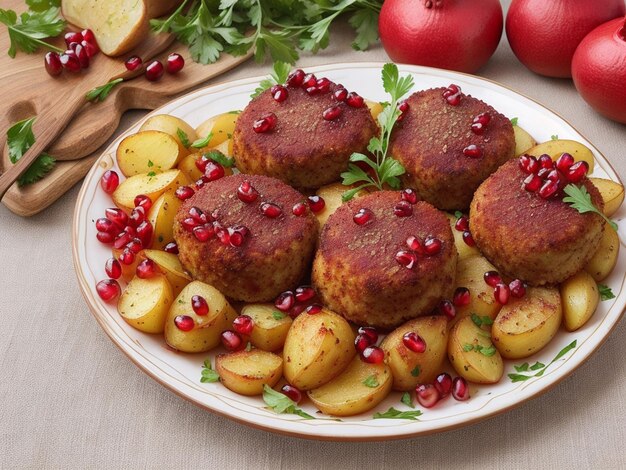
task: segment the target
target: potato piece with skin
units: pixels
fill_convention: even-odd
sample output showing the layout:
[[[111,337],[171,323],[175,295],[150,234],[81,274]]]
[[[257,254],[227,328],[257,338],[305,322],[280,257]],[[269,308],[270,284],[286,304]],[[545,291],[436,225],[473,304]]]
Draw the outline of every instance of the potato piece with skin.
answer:
[[[178,169],[182,171],[187,177],[189,179],[194,182],[200,179],[204,175],[197,166],[196,161],[200,159],[205,154],[212,151],[219,151],[225,156],[229,156],[219,149],[229,146],[228,145],[230,141],[226,141],[215,148],[210,149],[203,153],[194,152],[184,157],[178,165]],[[234,174],[231,167],[224,166],[224,171],[225,177]]]
[[[150,117],[142,124],[139,130],[140,132],[150,130],[163,132],[171,136],[177,142],[179,149],[179,161],[185,156],[190,153],[190,149],[186,147],[181,138],[181,134],[186,137],[188,144],[192,143],[198,139],[196,132],[190,125],[183,120],[177,117],[170,115],[162,114]]]
[[[518,125],[513,126],[516,147],[515,148],[515,155],[518,156],[525,153],[537,144],[536,140],[525,130]]]
[[[207,351],[221,344],[221,333],[227,329],[232,323],[232,318],[237,315],[224,296],[215,288],[199,281],[195,281],[188,284],[175,299],[167,315],[165,323],[164,337],[167,344],[173,348],[183,352],[194,353]],[[195,313],[192,307],[191,300],[194,295],[198,295],[204,298],[208,305],[209,311],[207,315],[200,316]],[[181,315],[190,316],[194,322],[194,328],[189,331],[183,331],[176,326],[175,318]]]
[[[465,317],[475,312],[479,317],[487,316],[492,320],[496,318],[501,306],[495,299],[494,294],[494,289],[484,281],[484,274],[489,271],[495,271],[496,269],[487,259],[480,255],[460,258],[457,266],[456,283],[457,287],[464,287],[470,290],[470,303],[465,306],[456,307],[456,316],[451,325],[460,319]]]
[[[518,359],[527,357],[537,352],[547,345],[557,332],[562,321],[562,308],[561,297],[557,288],[551,287],[529,287],[524,297],[517,299],[510,299],[508,303],[502,307],[492,326],[492,337],[493,343],[503,357],[510,359]]]
[[[226,140],[231,139],[235,128],[235,124],[239,116],[240,112],[227,112],[210,118],[196,127],[196,133],[199,139],[205,139],[210,133],[212,135],[206,146],[200,150],[204,151],[217,146]]]
[[[118,165],[122,173],[127,177],[144,173],[154,172],[159,173],[175,167],[179,159],[179,150],[178,145],[173,137],[165,133],[157,131],[144,131],[129,136],[123,139],[117,148],[116,157]]]
[[[134,277],[127,286],[118,303],[118,310],[123,319],[130,325],[139,330],[148,333],[162,333],[164,330],[164,323],[171,305],[174,298],[171,287],[164,275],[156,275],[150,278],[145,279]]]
[[[330,381],[344,370],[356,353],[354,346],[355,335],[348,322],[341,316],[331,311],[324,309],[315,315],[303,314],[299,315],[293,322],[288,332],[283,351],[284,365],[284,374],[289,383],[302,390],[310,390]]]
[[[471,382],[478,383],[497,383],[503,375],[504,367],[502,358],[489,337],[489,332],[477,326],[470,317],[464,317],[456,323],[451,330],[448,345],[448,357],[453,367],[460,376]]]
[[[480,256],[479,250],[474,246],[469,246],[463,239],[463,232],[455,229],[455,225],[458,218],[454,215],[449,213],[445,213],[449,220],[454,238],[455,244],[459,257],[459,259],[477,255]]]
[[[273,351],[280,350],[283,346],[293,320],[287,315],[279,311],[271,304],[248,304],[243,307],[241,311],[241,315],[246,315],[252,318],[254,326],[248,338],[252,345],[260,349],[267,351]]]
[[[341,374],[322,386],[308,392],[308,396],[317,408],[328,415],[341,416],[353,416],[370,410],[376,406],[388,395],[391,390],[393,380],[390,368],[385,364],[368,364],[356,356],[345,370]]]
[[[597,250],[591,259],[584,268],[598,283],[608,277],[616,265],[619,253],[620,243],[618,235],[616,231],[612,229],[609,225],[605,224],[604,231]]]
[[[377,121],[378,115],[382,112],[383,108],[382,104],[379,102],[369,100],[365,100],[365,104],[367,105],[374,120]]]
[[[164,193],[154,202],[148,213],[148,221],[153,225],[153,239],[152,248],[162,250],[166,245],[174,240],[173,235],[173,225],[175,216],[182,202],[172,193]]]
[[[600,299],[598,287],[592,276],[583,270],[560,284],[560,291],[563,308],[563,322],[564,326],[567,331],[574,331],[582,327],[591,317],[594,313],[599,303]]]
[[[446,355],[448,340],[448,334],[447,319],[441,315],[437,316],[421,317],[409,321],[394,330],[384,338],[380,346],[385,353],[387,363],[393,376],[393,389],[401,391],[413,390],[420,383],[431,383],[441,371]],[[403,336],[410,332],[414,332],[423,338],[426,343],[426,350],[422,353],[413,352],[404,345]]]
[[[152,201],[156,201],[163,193],[170,192],[174,193],[179,186],[191,184],[186,176],[179,170],[173,169],[161,173],[157,173],[153,175],[148,173],[132,176],[121,183],[112,195],[112,199],[117,206],[130,212],[134,207],[134,200],[137,195],[147,195]]]
[[[188,285],[193,280],[184,269],[177,255],[159,250],[155,249],[145,249],[140,252],[137,257],[141,260],[146,258],[151,260],[155,263],[158,270],[164,275],[165,275],[171,286],[174,296],[178,296],[184,287]]]
[[[609,179],[590,177],[589,179],[599,191],[602,197],[604,204],[603,212],[605,216],[610,217],[619,209],[624,200],[624,187],[620,184]]]
[[[595,166],[593,152],[587,147],[581,143],[572,140],[556,139],[539,144],[525,151],[524,153],[538,157],[544,154],[548,154],[553,160],[557,160],[561,155],[563,153],[568,153],[572,155],[576,161],[582,160],[587,162],[589,169],[588,173],[591,174]]]
[[[341,183],[333,183],[320,187],[316,192],[316,194],[324,199],[325,205],[323,210],[315,214],[321,227],[325,224],[329,217],[334,213],[337,208],[343,204],[342,197],[343,194],[354,186],[346,186]],[[359,191],[354,196],[355,199],[368,193],[366,191]]]
[[[222,384],[235,393],[248,396],[262,395],[264,385],[272,387],[282,378],[283,359],[276,354],[258,349],[253,349],[249,351],[240,351],[228,354],[221,354],[216,357],[215,365]]]

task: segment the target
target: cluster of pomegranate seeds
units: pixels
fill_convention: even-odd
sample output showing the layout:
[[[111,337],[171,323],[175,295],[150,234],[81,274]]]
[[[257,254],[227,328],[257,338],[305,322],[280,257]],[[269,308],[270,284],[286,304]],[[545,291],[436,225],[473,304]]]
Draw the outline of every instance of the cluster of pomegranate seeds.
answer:
[[[436,405],[437,403],[451,394],[458,401],[466,401],[469,397],[469,387],[465,379],[458,376],[453,379],[448,373],[440,373],[433,383],[419,384],[415,390],[417,400],[424,408],[430,408]]]
[[[296,404],[300,402],[302,398],[302,394],[300,390],[297,388],[289,384],[284,384],[286,385],[283,385],[280,391],[294,402],[296,403]]]
[[[96,290],[101,299],[107,302],[113,300],[119,296],[121,292],[121,289],[118,282],[114,279],[106,279],[99,281],[96,285]]]
[[[497,271],[489,271],[484,274],[484,280],[489,286],[494,288],[494,297],[499,304],[503,305],[507,304],[511,296],[518,298],[522,298],[526,294],[527,286],[524,282],[516,278],[507,285]]]
[[[412,269],[418,261],[418,255],[429,257],[437,255],[442,250],[442,241],[436,237],[430,236],[427,237],[423,240],[416,236],[409,236],[406,240],[406,244],[409,250],[401,250],[396,253],[395,258],[398,263],[408,269]]]
[[[369,209],[365,208],[361,208],[353,217],[353,220],[356,224],[361,226],[366,224],[368,222],[373,219],[374,215],[374,213]]]
[[[490,113],[485,112],[478,115],[474,118],[471,127],[472,132],[477,135],[482,135],[484,132],[491,119]]]
[[[410,350],[416,353],[421,353],[425,352],[427,346],[425,340],[419,335],[415,332],[407,332],[403,337],[403,344]]]
[[[312,195],[314,196],[309,196],[307,199],[308,205],[311,211],[315,214],[321,212],[325,207],[325,201],[322,197],[317,195]]]
[[[452,302],[455,307],[460,307],[469,305],[471,298],[471,294],[468,288],[464,287],[458,287],[455,291]]]
[[[275,128],[278,121],[277,117],[274,113],[270,112],[258,119],[253,123],[253,130],[257,133],[265,133],[271,131]]]
[[[221,341],[223,345],[227,350],[232,351],[237,351],[243,349],[245,346],[244,342],[241,337],[235,331],[229,330],[225,330],[221,335]]]
[[[201,242],[206,242],[211,239],[216,238],[223,244],[235,247],[241,246],[249,235],[249,230],[244,225],[237,225],[229,227],[224,227],[217,219],[217,213],[207,214],[200,209],[194,206],[188,210],[188,216],[181,221],[181,225],[185,231],[192,233],[197,240]]]
[[[295,291],[285,291],[278,295],[274,303],[275,307],[282,312],[289,314],[290,317],[294,319],[303,312],[312,315],[319,313],[322,309],[322,307],[317,301],[317,294],[312,286],[308,285],[303,285],[296,288]]]
[[[86,29],[81,32],[67,32],[64,37],[67,49],[63,53],[51,52],[46,53],[44,57],[44,63],[47,73],[52,76],[58,76],[65,69],[73,73],[77,73],[84,69],[89,67],[91,58],[95,56],[100,50],[92,30]]]
[[[254,327],[254,321],[250,316],[246,315],[240,315],[233,320],[233,330],[240,335],[250,335]]]
[[[482,146],[474,145],[476,144],[472,144],[467,146],[462,151],[464,156],[471,158],[477,159],[482,157],[484,152]]]
[[[171,74],[175,74],[182,70],[185,64],[184,58],[179,53],[171,53],[167,58],[165,67],[160,60],[153,60],[146,65],[145,74],[146,79],[150,81],[158,81],[163,76],[164,72]],[[127,58],[124,64],[127,70],[134,71],[140,69],[143,64],[143,60],[137,54]]]
[[[557,160],[553,162],[549,155],[543,155],[538,158],[525,154],[519,157],[519,166],[522,171],[528,175],[523,182],[523,186],[527,191],[537,193],[541,198],[546,199],[561,196],[563,188],[570,183],[579,183],[586,175],[589,169],[587,162],[583,161],[575,162],[574,158],[568,153],[563,153]]]
[[[455,230],[462,232],[462,238],[466,245],[473,247],[475,246],[475,242],[473,238],[469,229],[469,218],[461,213],[457,218],[455,225]]]
[[[453,106],[457,106],[460,104],[462,95],[461,89],[458,85],[452,84],[446,88],[442,94],[443,98],[445,99],[447,103]]]

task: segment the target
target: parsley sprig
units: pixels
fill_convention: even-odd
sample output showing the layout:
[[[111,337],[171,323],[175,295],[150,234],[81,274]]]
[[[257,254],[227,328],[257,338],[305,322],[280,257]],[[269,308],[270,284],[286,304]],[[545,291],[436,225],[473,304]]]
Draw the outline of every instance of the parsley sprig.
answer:
[[[273,389],[266,384],[265,383],[263,390],[263,399],[267,406],[275,412],[279,414],[294,414],[306,419],[316,419],[297,407],[295,402],[285,395]]]
[[[17,122],[7,130],[7,143],[10,161],[14,164],[18,162],[27,151],[35,142],[35,138],[32,127],[36,117],[22,120]],[[51,156],[45,153],[41,153],[38,157],[22,175],[17,181],[19,186],[31,184],[43,178],[54,167],[56,160]]]
[[[577,344],[577,340],[574,340],[560,351],[551,362],[546,365],[540,362],[536,362],[532,367],[527,362],[519,366],[513,366],[518,373],[511,373],[507,375],[513,383],[528,380],[534,377],[541,377],[549,367],[565,355],[571,350],[575,348]],[[539,371],[533,374],[527,375],[518,372],[526,372],[530,371]]]
[[[373,415],[373,419],[395,419],[418,420],[417,417],[423,414],[421,410],[400,411],[394,408],[395,407],[390,407],[386,412],[382,413],[378,412]]]
[[[341,198],[344,202],[350,200],[357,192],[368,187],[374,187],[381,191],[385,184],[396,190],[400,187],[399,176],[405,173],[405,168],[396,160],[388,154],[391,132],[401,113],[398,109],[398,104],[401,98],[410,91],[414,84],[413,78],[410,74],[400,78],[398,69],[395,64],[389,63],[384,65],[382,72],[382,80],[385,91],[391,95],[391,100],[385,107],[378,117],[381,131],[379,137],[374,137],[369,141],[368,150],[374,156],[374,160],[362,153],[353,153],[350,157],[350,163],[347,171],[341,174],[343,185],[359,185],[343,193]],[[373,177],[354,163],[362,162],[369,166],[374,172]]]
[[[218,382],[220,378],[219,374],[213,369],[211,364],[210,359],[206,359],[203,364],[200,381],[202,383],[211,383]]]
[[[58,52],[64,51],[44,41],[43,39],[57,36],[62,33],[67,23],[59,17],[60,10],[58,6],[54,6],[56,2],[41,0],[28,2],[31,10],[25,12],[18,16],[16,12],[12,10],[5,10],[0,8],[0,22],[6,25],[8,29],[10,44],[8,55],[13,58],[15,57],[18,49],[26,53],[33,53],[42,47]]]
[[[579,187],[574,184],[569,184],[563,189],[567,196],[563,198],[563,201],[569,204],[580,213],[594,212],[599,215],[616,231],[618,230],[617,224],[608,218],[599,210],[592,203],[590,194],[589,194],[584,186]]]
[[[597,283],[598,288],[601,301],[605,301],[608,300],[615,298],[615,294],[613,293],[611,288],[606,285]]]
[[[94,88],[87,93],[85,97],[87,101],[103,102],[108,96],[114,87],[123,82],[123,78],[119,78],[112,80],[105,84]]]

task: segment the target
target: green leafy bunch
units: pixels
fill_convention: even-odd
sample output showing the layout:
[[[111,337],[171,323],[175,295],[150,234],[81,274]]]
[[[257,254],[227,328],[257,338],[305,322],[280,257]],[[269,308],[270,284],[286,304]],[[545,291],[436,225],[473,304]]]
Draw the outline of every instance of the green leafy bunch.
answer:
[[[37,117],[31,117],[17,122],[8,129],[7,134],[7,144],[10,162],[14,164],[18,162],[22,157],[35,142],[35,137],[31,127]],[[51,171],[55,164],[55,158],[45,153],[41,153],[36,159],[17,181],[19,186],[31,184],[43,178],[47,173]]]

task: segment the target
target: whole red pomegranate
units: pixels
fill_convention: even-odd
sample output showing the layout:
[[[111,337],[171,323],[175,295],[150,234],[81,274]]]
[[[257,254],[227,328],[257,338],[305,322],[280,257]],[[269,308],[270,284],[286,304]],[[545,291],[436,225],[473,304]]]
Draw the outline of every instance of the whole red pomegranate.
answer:
[[[465,72],[474,72],[487,62],[497,47],[502,34],[503,24],[503,14],[499,0],[385,0],[380,13],[379,22],[379,32],[383,46],[391,59],[395,62],[429,66]]]
[[[575,86],[585,101],[597,111],[610,119],[626,124],[626,19],[618,18],[599,26],[586,36],[577,48],[572,61],[572,74]]]
[[[603,23],[626,13],[624,0],[512,0],[506,19],[506,32],[511,48],[519,60],[532,71],[539,74],[554,77],[571,77],[571,61],[577,46],[591,30]]]

